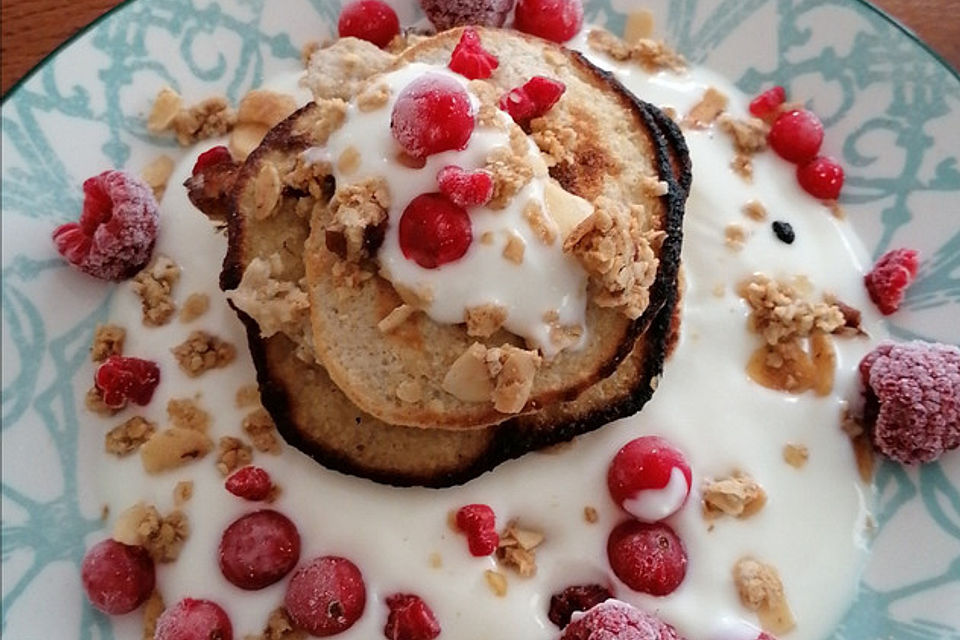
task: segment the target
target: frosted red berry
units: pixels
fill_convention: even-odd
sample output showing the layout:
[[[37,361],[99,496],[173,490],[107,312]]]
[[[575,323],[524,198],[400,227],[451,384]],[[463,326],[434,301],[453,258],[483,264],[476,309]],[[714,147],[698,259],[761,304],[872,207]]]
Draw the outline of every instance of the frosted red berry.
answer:
[[[260,467],[252,466],[247,466],[238,470],[228,477],[225,483],[225,488],[234,495],[250,501],[260,501],[266,499],[270,494],[273,488],[273,484],[268,472]]]
[[[450,165],[445,167],[438,172],[437,179],[440,192],[447,196],[457,206],[464,207],[481,206],[487,204],[492,197],[494,188],[492,175],[488,172],[483,170],[467,171],[457,166]]]
[[[919,265],[919,255],[917,251],[908,249],[896,249],[886,253],[877,261],[869,273],[865,275],[864,282],[871,299],[884,315],[890,315],[898,310],[904,298],[906,290],[916,277]]]
[[[143,547],[125,545],[111,539],[107,539],[97,544],[87,551],[82,563],[81,572],[82,583],[87,597],[92,605],[101,611],[113,615],[125,614],[139,607],[151,594],[155,585],[155,573],[153,561]]]
[[[326,556],[315,559],[299,569],[289,582],[283,604],[295,625],[315,636],[326,637],[340,633],[351,627],[361,616],[365,608],[366,592],[362,574],[353,563],[343,557]]]
[[[478,32],[474,28],[468,27],[463,30],[460,40],[454,49],[448,66],[453,71],[471,79],[485,79],[490,77],[492,73],[499,65],[499,59],[483,48]]]
[[[484,504],[470,504],[460,508],[456,513],[455,520],[457,528],[467,536],[469,548],[471,555],[478,557],[488,556],[496,550],[499,544],[499,535],[496,530],[495,521],[495,514],[492,508]]]
[[[192,169],[191,175],[195,176],[199,174],[213,166],[226,163],[233,163],[233,159],[229,149],[225,146],[222,145],[213,147],[199,155]]]
[[[515,0],[420,0],[420,4],[428,18],[438,31],[443,31],[457,26],[474,25],[493,27],[500,27],[505,23],[507,16],[513,8]]]
[[[544,115],[552,108],[564,93],[566,87],[562,82],[542,76],[535,76],[522,86],[511,90],[502,96],[499,103],[500,109],[507,112],[518,125],[525,126],[533,119]]]
[[[460,259],[467,251],[472,241],[472,227],[470,219],[465,209],[457,205],[446,196],[439,193],[418,195],[405,209],[400,220],[398,234],[401,251],[406,258],[414,261],[423,268],[432,269]]]
[[[786,160],[796,164],[806,163],[815,157],[819,151],[823,141],[824,133],[823,125],[817,116],[809,110],[799,109],[782,113],[774,122],[768,135],[768,143],[775,152]]]
[[[125,407],[130,402],[144,407],[149,403],[160,380],[160,371],[158,365],[151,361],[133,357],[119,356],[111,356],[99,365],[95,372],[94,383],[101,396],[104,403],[109,407],[117,409]]]
[[[559,43],[565,42],[573,38],[580,30],[583,24],[584,10],[581,0],[519,0],[516,8],[514,26],[517,30]]]
[[[341,12],[338,23],[338,32],[340,37],[353,37],[368,41],[381,48],[385,47],[400,31],[399,20],[396,13],[389,5],[379,0],[357,0],[344,6]]]
[[[601,585],[591,584],[592,585],[571,586],[552,596],[549,604],[548,619],[561,629],[565,628],[569,624],[574,613],[586,611],[614,597],[609,589]]]
[[[475,111],[466,90],[453,78],[435,73],[427,73],[407,85],[399,94],[393,108],[391,120],[391,131],[395,139],[406,152],[415,157],[420,158],[445,151],[462,149],[466,147],[475,127]]]
[[[803,189],[814,197],[825,200],[836,200],[839,196],[844,183],[845,173],[839,162],[830,157],[818,156],[812,160],[799,166],[797,170],[797,179]]]
[[[654,522],[664,519],[679,510],[686,500],[691,486],[691,470],[682,452],[665,439],[657,436],[644,436],[628,442],[615,455],[608,469],[607,482],[611,497],[623,509],[641,521]]]
[[[441,628],[434,614],[430,608],[419,596],[411,594],[394,594],[386,598],[386,603],[389,610],[388,618],[384,630],[385,637],[389,640],[432,640],[440,635]]]
[[[749,110],[752,115],[762,119],[766,119],[774,115],[786,99],[785,89],[781,86],[775,86],[760,94],[751,101],[749,105]]]
[[[300,538],[296,525],[285,516],[273,510],[262,510],[242,516],[231,524],[223,533],[218,550],[219,566],[225,578],[234,585],[247,590],[258,590],[275,583],[284,577],[295,567],[300,555]]]
[[[72,265],[87,274],[104,280],[122,280],[133,276],[150,261],[157,234],[159,217],[158,206],[151,189],[138,178],[120,171],[107,171],[85,181],[83,210],[78,221],[62,225],[53,232],[52,237],[59,253]]]
[[[567,626],[559,640],[684,640],[673,627],[655,616],[623,602],[609,601],[598,605]]]
[[[682,582],[686,574],[687,556],[682,542],[672,528],[663,523],[650,524],[637,521],[627,521],[617,526],[609,535],[607,547],[608,559],[616,576],[632,590],[656,596],[664,596],[673,592]]]
[[[233,640],[233,631],[231,622],[225,611],[217,604],[208,600],[185,598],[163,612],[158,619],[154,636],[154,640]]]

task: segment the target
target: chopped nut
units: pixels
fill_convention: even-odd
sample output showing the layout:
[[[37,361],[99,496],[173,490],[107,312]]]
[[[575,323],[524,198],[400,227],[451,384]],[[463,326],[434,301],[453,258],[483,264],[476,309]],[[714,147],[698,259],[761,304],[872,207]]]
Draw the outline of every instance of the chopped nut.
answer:
[[[115,408],[105,405],[102,394],[95,386],[90,388],[84,397],[85,407],[90,411],[103,417],[110,417],[119,412],[122,408]]]
[[[746,241],[747,233],[743,226],[732,222],[725,227],[725,243],[727,247],[735,251],[738,251],[742,249]]]
[[[540,241],[547,246],[553,245],[557,238],[557,230],[551,219],[546,215],[542,207],[534,201],[530,201],[523,209],[523,216]]]
[[[760,202],[756,200],[750,200],[742,208],[744,214],[748,217],[756,221],[762,221],[766,219],[767,215],[767,211],[764,205]]]
[[[134,291],[141,299],[142,315],[143,323],[148,326],[161,326],[168,323],[176,311],[176,307],[172,300],[171,293],[180,276],[180,268],[170,258],[161,255],[156,257],[151,264],[141,271],[134,277],[132,286]]]
[[[747,120],[739,120],[727,114],[719,117],[718,124],[721,130],[730,135],[733,139],[734,148],[737,153],[749,156],[763,150],[767,147],[767,138],[770,126],[761,120],[753,117]]]
[[[189,146],[201,140],[223,135],[232,129],[236,121],[236,114],[224,97],[211,97],[187,109],[181,109],[173,119],[172,124],[180,146]]]
[[[210,416],[206,411],[199,407],[194,399],[187,398],[175,399],[168,400],[167,409],[167,414],[173,426],[188,429],[206,432],[210,424]]]
[[[779,636],[791,631],[795,626],[795,620],[787,602],[782,583],[776,569],[770,565],[759,562],[746,556],[737,562],[733,570],[733,579],[738,591],[741,602],[745,607],[757,613],[760,623],[764,630]]]
[[[140,448],[141,461],[146,472],[151,473],[158,473],[179,467],[207,455],[213,449],[213,443],[205,434],[199,431],[177,427],[174,427],[154,433]]]
[[[364,113],[376,110],[383,107],[388,103],[390,95],[390,87],[385,83],[380,82],[369,87],[360,93],[356,99],[356,104],[359,111]]]
[[[270,129],[264,125],[253,123],[246,123],[234,127],[228,142],[228,147],[232,156],[239,161],[244,161],[261,143]]]
[[[428,558],[428,562],[431,568],[438,569],[443,566],[443,562],[442,555],[437,552],[432,552]]]
[[[269,413],[261,407],[253,411],[245,416],[242,423],[243,430],[250,438],[256,450],[266,453],[280,453],[280,443],[277,436],[275,423]]]
[[[423,396],[423,389],[420,383],[415,380],[407,380],[402,382],[397,386],[396,393],[397,397],[403,402],[412,403],[419,402]]]
[[[628,43],[635,43],[642,39],[648,38],[653,34],[654,24],[654,15],[648,10],[636,10],[627,15],[624,31],[624,41]]]
[[[584,509],[584,517],[585,521],[591,524],[595,523],[599,520],[599,516],[597,511],[594,507],[590,506],[586,506]]]
[[[486,363],[495,383],[492,397],[495,409],[502,413],[510,414],[522,411],[526,404],[532,390],[536,374],[542,363],[542,359],[537,351],[520,349],[511,345],[504,345],[503,347],[490,349],[486,351]]]
[[[836,304],[810,302],[798,288],[799,282],[790,283],[772,279],[762,274],[755,274],[752,278],[741,285],[739,292],[752,310],[747,324],[751,330],[762,335],[767,343],[771,345],[798,337],[809,337],[815,330],[829,333],[844,325],[845,321],[843,314]]]
[[[584,328],[579,325],[561,325],[558,322],[550,327],[549,336],[551,342],[557,349],[562,350],[579,343],[584,333]]]
[[[180,481],[175,486],[173,493],[174,504],[177,506],[181,506],[187,502],[193,497],[194,485],[193,481]]]
[[[109,453],[122,457],[131,453],[137,449],[151,437],[156,432],[156,425],[140,416],[135,416],[107,432],[105,439],[105,450]]]
[[[491,570],[486,570],[484,574],[487,583],[492,592],[498,597],[506,597],[508,586],[506,577],[502,573]]]
[[[641,189],[647,197],[654,198],[663,196],[669,193],[669,183],[656,177],[650,176],[642,176],[640,183]]]
[[[280,278],[282,266],[279,255],[275,254],[271,259],[255,258],[248,265],[237,289],[228,295],[235,307],[257,320],[261,337],[268,338],[279,332],[298,338],[301,343],[308,339],[307,333],[312,333],[309,327],[309,302],[306,291],[297,284]]]
[[[505,308],[499,305],[493,304],[486,304],[475,307],[469,307],[465,309],[465,318],[467,333],[469,336],[480,337],[487,337],[491,336],[501,328],[507,317],[507,312]]]
[[[237,408],[244,408],[252,406],[258,406],[260,403],[260,396],[258,384],[250,384],[239,388],[236,393],[235,402]]]
[[[515,264],[522,264],[526,246],[523,239],[517,233],[510,231],[502,253],[503,257]]]
[[[354,262],[359,262],[374,255],[383,241],[387,216],[391,203],[390,193],[385,179],[378,177],[366,179],[346,185],[338,189],[329,207],[331,219],[326,228],[325,242],[327,248],[342,259]]]
[[[593,212],[594,208],[590,202],[565,190],[561,185],[554,180],[548,180],[544,186],[544,202],[546,211],[558,229],[559,235],[562,239],[566,239],[577,226]]]
[[[218,452],[216,466],[219,472],[225,477],[229,475],[237,469],[250,464],[252,460],[252,448],[237,437],[225,436],[220,438],[218,445]]]
[[[348,175],[356,171],[359,167],[362,159],[358,150],[351,145],[346,148],[341,154],[337,162],[337,167],[340,172],[345,175]]]
[[[497,556],[503,566],[514,570],[523,577],[532,577],[536,572],[536,556],[535,549],[544,542],[544,535],[538,531],[518,527],[516,521],[510,521],[500,536],[500,540],[497,550]]]
[[[727,515],[738,518],[747,518],[758,512],[764,505],[766,501],[766,494],[762,487],[749,475],[736,471],[730,477],[717,480],[707,480],[704,484],[702,491],[703,514],[705,518],[712,519],[723,515]]]
[[[189,533],[189,523],[186,515],[177,510],[162,518],[156,507],[139,502],[120,514],[114,526],[112,539],[127,545],[144,547],[155,561],[166,563],[176,560]]]
[[[160,155],[143,168],[141,172],[141,176],[145,183],[150,186],[155,196],[156,200],[160,201],[164,194],[170,177],[174,169],[174,161],[168,156],[164,155]]]
[[[161,594],[158,590],[154,590],[149,598],[143,606],[142,636],[142,640],[154,640],[157,621],[165,609],[165,604]]]
[[[731,162],[731,169],[747,183],[751,183],[753,178],[753,166],[751,156],[744,154],[737,154]]]
[[[493,243],[494,239],[494,235],[491,231],[487,231],[482,233],[479,239],[479,242],[484,245],[489,245]]]
[[[804,444],[788,443],[783,447],[783,459],[791,466],[798,469],[802,468],[807,462],[809,458],[809,450]]]
[[[534,169],[528,157],[523,155],[518,155],[508,148],[498,147],[489,155],[483,168],[492,175],[494,185],[493,196],[486,206],[496,210],[505,208],[509,202],[533,177]]]
[[[272,128],[284,120],[297,110],[297,102],[292,96],[285,94],[263,89],[256,89],[247,93],[239,104],[236,118],[237,124],[257,124]]]
[[[203,331],[193,331],[185,342],[171,350],[182,369],[189,377],[196,377],[211,369],[221,368],[230,364],[236,358],[236,350],[233,345]]]
[[[494,388],[486,363],[486,349],[481,343],[473,343],[452,365],[446,374],[441,386],[443,390],[461,400],[468,402],[482,402],[491,400]]]
[[[701,99],[692,107],[690,111],[684,119],[684,124],[693,128],[705,128],[714,122],[726,108],[729,100],[726,95],[713,87],[708,87]]]
[[[417,309],[407,304],[402,304],[395,308],[377,324],[379,330],[385,334],[391,333],[398,328],[417,312]]]
[[[192,293],[187,298],[183,304],[179,316],[180,321],[184,323],[188,323],[197,319],[203,315],[209,310],[210,304],[210,299],[208,295],[204,293]]]
[[[258,173],[254,185],[254,219],[260,221],[268,219],[275,211],[280,201],[281,191],[280,177],[276,165],[270,162],[265,162]]]
[[[629,44],[604,29],[594,29],[589,32],[587,40],[588,46],[597,51],[605,53],[615,60],[622,61],[633,61],[651,73],[663,70],[669,70],[680,73],[686,69],[686,63],[682,57],[662,42],[644,38],[637,39]]]
[[[94,336],[91,348],[91,359],[95,362],[102,362],[112,355],[122,355],[126,331],[121,327],[109,324],[107,325],[98,325],[95,330]]]
[[[418,309],[422,309],[427,307],[433,302],[433,293],[427,286],[421,286],[414,289],[395,283],[394,287],[399,297],[406,303]]]
[[[170,128],[181,109],[182,98],[176,91],[169,87],[163,87],[156,96],[150,113],[147,120],[147,128],[150,133],[160,133]]]

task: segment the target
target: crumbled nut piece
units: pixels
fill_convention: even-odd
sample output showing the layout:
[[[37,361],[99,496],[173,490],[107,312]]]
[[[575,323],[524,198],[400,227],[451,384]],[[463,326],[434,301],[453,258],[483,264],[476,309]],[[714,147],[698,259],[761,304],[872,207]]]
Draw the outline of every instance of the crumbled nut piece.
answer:
[[[302,343],[304,339],[310,339],[311,330],[303,328],[309,324],[309,300],[306,292],[295,283],[279,278],[282,268],[279,256],[275,254],[276,260],[255,257],[247,267],[237,289],[229,294],[230,300],[236,307],[256,320],[262,337],[268,338],[279,332],[294,337],[303,337],[298,342]]]
[[[692,128],[705,128],[714,122],[726,108],[729,100],[727,96],[713,87],[708,87],[700,100],[693,106],[684,119],[684,124]]]
[[[103,417],[111,417],[117,413],[122,409],[110,407],[104,403],[102,393],[94,386],[89,389],[85,396],[84,402],[87,410]]]
[[[364,90],[357,96],[356,101],[357,108],[361,112],[370,112],[382,108],[388,103],[390,96],[390,87],[385,83],[380,82],[373,85]]]
[[[255,383],[240,387],[235,394],[235,404],[237,408],[245,408],[253,406],[260,406],[260,399],[259,386]]]
[[[272,128],[284,120],[298,109],[297,101],[291,96],[283,93],[262,89],[256,89],[247,93],[241,101],[238,107],[236,119],[237,124],[258,124]]]
[[[187,298],[183,304],[179,316],[179,320],[184,323],[188,323],[197,319],[203,315],[209,310],[210,304],[210,299],[208,294],[202,293],[191,293]]]
[[[562,162],[575,162],[574,150],[577,146],[578,136],[577,130],[570,126],[558,126],[543,119],[536,119],[531,124],[531,136],[538,147],[545,155],[547,164],[553,166]]]
[[[301,83],[313,92],[315,98],[319,100],[333,98],[348,100],[356,95],[363,89],[369,78],[388,69],[395,62],[395,56],[366,41],[353,38],[341,38],[331,45],[314,51],[309,61],[307,75]]]
[[[492,396],[494,407],[499,412],[508,414],[519,413],[525,406],[532,390],[535,377],[542,363],[542,359],[537,351],[520,349],[511,345],[505,345],[499,348],[487,349],[485,359],[488,369],[495,384]]]
[[[389,190],[385,178],[375,177],[346,185],[338,189],[330,205],[330,221],[326,228],[326,247],[342,259],[354,262],[373,257],[383,240],[388,211],[391,203]]]
[[[862,321],[862,312],[858,309],[849,305],[838,299],[835,295],[828,293],[824,295],[824,300],[827,304],[836,305],[840,310],[844,319],[844,325],[832,333],[847,337],[854,336],[863,336],[868,335],[863,330],[861,325]]]
[[[175,506],[181,506],[187,502],[192,498],[194,490],[194,485],[193,481],[180,481],[175,486],[173,492],[173,498]]]
[[[268,412],[261,407],[251,412],[244,417],[242,424],[243,431],[249,436],[256,450],[266,453],[280,453],[280,443],[277,436],[276,425]]]
[[[762,221],[766,219],[767,215],[767,211],[764,205],[760,202],[756,200],[750,200],[742,208],[743,213],[748,217],[756,221]]]
[[[174,163],[173,159],[165,155],[160,155],[143,168],[141,172],[141,176],[143,180],[152,190],[157,201],[160,201],[163,197],[170,177],[174,169]]]
[[[116,355],[122,355],[126,332],[124,328],[114,325],[109,324],[107,325],[98,325],[95,330],[94,336],[91,348],[91,359],[95,362],[102,362],[111,356]]]
[[[686,70],[686,64],[683,58],[663,42],[644,38],[639,39],[629,44],[604,29],[592,29],[588,35],[587,42],[590,48],[608,55],[612,58],[619,61],[632,61],[651,73],[662,70],[670,70],[678,73]]]
[[[213,444],[209,437],[197,430],[174,427],[154,433],[140,448],[141,463],[147,473],[158,473],[176,468],[205,456],[212,450]]]
[[[142,640],[154,640],[157,621],[165,609],[165,604],[161,594],[158,590],[154,590],[149,598],[143,606],[142,631]]]
[[[225,436],[220,438],[218,445],[218,453],[216,462],[216,466],[219,472],[225,477],[229,475],[237,469],[250,464],[252,460],[252,447],[241,440],[241,439],[229,436]]]
[[[601,196],[597,199],[595,211],[571,232],[564,242],[563,250],[574,255],[590,275],[594,303],[604,307],[619,307],[628,318],[636,319],[644,312],[649,304],[649,290],[655,279],[659,261],[652,246],[662,238],[661,232],[642,232],[637,218],[626,207]]]
[[[176,560],[190,531],[187,516],[177,509],[162,517],[156,507],[139,502],[120,514],[113,529],[113,539],[127,545],[144,547],[156,562],[168,563]]]
[[[394,284],[394,288],[401,299],[407,304],[419,309],[423,309],[429,306],[433,300],[433,292],[428,286],[420,286],[414,289],[398,284]]]
[[[246,123],[235,126],[231,133],[228,143],[228,147],[232,157],[241,162],[245,160],[261,143],[266,135],[269,131],[269,127],[261,124],[251,123]]]
[[[148,326],[161,326],[168,323],[176,311],[176,307],[172,300],[171,293],[180,276],[180,267],[169,258],[161,255],[156,257],[153,262],[141,271],[134,277],[132,285],[134,292],[141,298],[142,316],[143,323]]]
[[[834,383],[837,364],[837,357],[830,334],[817,330],[812,333],[810,340],[811,355],[814,368],[814,382],[813,389],[818,396],[826,396],[832,391]]]
[[[809,450],[806,445],[794,443],[787,443],[783,449],[783,457],[784,461],[791,466],[798,469],[802,468],[807,462],[809,458]]]
[[[584,517],[585,521],[591,524],[595,523],[599,520],[599,516],[597,511],[594,507],[590,506],[586,506],[584,509]]]
[[[137,449],[151,437],[156,432],[156,424],[151,422],[140,416],[135,416],[107,432],[105,439],[105,450],[109,453],[122,457],[131,453]]]
[[[753,177],[753,165],[751,156],[746,154],[738,153],[734,157],[730,165],[732,170],[746,182],[751,184]]]
[[[762,487],[749,475],[736,470],[730,477],[716,480],[706,480],[702,490],[702,501],[704,518],[711,519],[726,515],[738,518],[747,518],[758,512],[764,505],[766,501],[766,494]]]
[[[253,193],[254,219],[260,221],[268,219],[276,210],[279,203],[282,190],[279,173],[276,165],[271,162],[264,162],[261,167],[254,182]]]
[[[812,360],[800,344],[800,338],[793,339],[773,345],[765,344],[756,350],[751,356],[746,369],[749,377],[760,385],[772,389],[797,394],[805,392],[815,386],[816,370]]]
[[[491,83],[481,80],[472,80],[467,84],[470,91],[478,98],[480,105],[477,112],[476,120],[478,127],[493,128],[502,130],[507,120],[499,107],[500,91]]]
[[[493,232],[487,231],[482,233],[479,239],[480,244],[487,245],[492,244],[494,240],[494,236]]]
[[[402,304],[395,308],[382,319],[378,322],[378,328],[382,333],[387,334],[393,332],[408,320],[412,316],[417,312],[417,309],[407,304]]]
[[[534,173],[533,166],[526,155],[518,155],[510,149],[503,147],[498,147],[491,152],[487,159],[483,169],[490,173],[493,179],[494,187],[492,197],[486,206],[496,210],[505,208],[511,199],[530,182]]]
[[[189,146],[199,141],[223,135],[232,129],[236,121],[236,113],[230,106],[225,97],[210,97],[187,109],[181,109],[173,119],[172,124],[180,146]]]
[[[547,246],[553,245],[557,238],[558,233],[555,225],[551,219],[546,214],[541,206],[536,202],[532,200],[523,208],[523,216],[540,241]]]
[[[415,380],[407,380],[402,382],[397,386],[396,393],[397,397],[403,402],[412,403],[419,402],[423,396],[423,389],[421,384]]]
[[[296,629],[286,610],[282,606],[271,612],[266,625],[262,634],[255,636],[246,636],[244,640],[306,640],[308,634],[302,630]]]
[[[486,360],[487,349],[481,343],[473,343],[451,366],[445,376],[441,386],[443,390],[461,400],[468,402],[482,402],[490,400],[494,390],[494,386],[488,371]]]
[[[510,521],[500,536],[500,541],[496,553],[502,565],[515,571],[523,577],[532,577],[536,572],[536,548],[544,542],[544,535],[538,531],[520,528],[515,521]]]
[[[322,44],[316,40],[312,40],[303,45],[300,53],[302,65],[306,68],[309,66],[309,62],[313,54],[322,48]]]
[[[211,369],[222,368],[232,363],[236,356],[236,348],[230,343],[203,331],[193,331],[185,341],[171,350],[183,371],[190,377],[196,377]]]
[[[496,304],[486,304],[475,307],[469,307],[465,309],[465,319],[467,335],[477,337],[488,337],[494,334],[501,328],[507,317],[507,312],[505,308]]]
[[[502,254],[504,258],[515,264],[522,264],[526,246],[523,238],[514,232],[509,232],[508,238],[503,250]],[[481,237],[481,242],[484,240]]]
[[[790,283],[772,279],[763,274],[756,274],[740,286],[739,291],[751,309],[748,325],[751,330],[762,335],[767,344],[771,345],[798,337],[808,337],[816,330],[829,333],[844,325],[846,321],[838,305],[825,302],[813,303],[806,298],[798,288],[799,282]]]
[[[735,151],[740,154],[750,155],[764,150],[767,146],[767,138],[770,126],[762,120],[755,118],[750,118],[746,120],[741,120],[734,118],[728,114],[723,114],[718,121],[719,128],[732,137]]]
[[[341,154],[337,162],[337,168],[343,175],[348,175],[356,171],[359,167],[362,159],[360,153],[355,147],[351,145],[346,148]]]
[[[169,87],[163,87],[158,93],[155,99],[147,120],[147,128],[150,133],[160,133],[169,129],[172,125],[181,108],[182,102],[182,98],[176,91]]]
[[[187,429],[191,429],[203,432],[207,431],[211,421],[209,413],[201,408],[194,399],[189,398],[169,399],[167,406],[167,414],[173,426]]]
[[[499,572],[491,570],[486,570],[484,574],[488,586],[496,597],[506,597],[508,586],[506,576]]]
[[[738,591],[741,602],[746,608],[756,612],[763,629],[778,636],[785,634],[795,627],[795,620],[787,602],[782,583],[777,570],[772,566],[747,557],[739,560],[733,568],[733,579]]]
[[[641,188],[645,195],[651,198],[660,197],[669,193],[669,184],[665,181],[653,176],[646,176],[646,175],[641,178],[640,184]]]
[[[745,229],[742,225],[735,223],[730,223],[725,228],[725,243],[727,247],[735,251],[739,251],[744,247],[747,237],[747,233]]]
[[[636,10],[627,15],[624,31],[624,40],[628,43],[634,43],[644,38],[648,38],[653,34],[654,24],[654,15],[648,10]]]
[[[551,342],[557,349],[562,350],[579,343],[584,333],[583,327],[579,325],[563,325],[555,323],[550,326],[549,337]]]

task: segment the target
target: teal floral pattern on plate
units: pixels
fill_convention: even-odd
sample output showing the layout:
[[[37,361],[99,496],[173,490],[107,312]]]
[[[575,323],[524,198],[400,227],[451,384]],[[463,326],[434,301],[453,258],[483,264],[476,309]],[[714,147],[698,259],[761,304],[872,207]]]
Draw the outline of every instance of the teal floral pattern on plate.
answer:
[[[84,604],[77,571],[86,546],[103,535],[100,508],[90,482],[99,452],[99,438],[85,438],[81,402],[88,383],[88,347],[95,326],[106,319],[111,289],[65,268],[48,237],[54,225],[75,217],[81,206],[81,180],[106,166],[139,170],[159,152],[178,153],[171,141],[149,136],[144,124],[153,94],[166,84],[192,99],[219,92],[234,100],[276,73],[297,68],[302,45],[331,36],[341,3],[331,0],[135,0],[122,6],[56,54],[5,99],[2,110],[2,617],[0,633],[8,638],[113,639],[110,621]],[[919,248],[923,256],[920,275],[890,327],[897,337],[960,343],[960,77],[894,24],[866,4],[849,0],[594,0],[587,3],[587,19],[621,31],[628,12],[643,7],[654,12],[659,34],[693,61],[723,72],[749,94],[777,82],[795,96],[804,96],[828,126],[826,152],[841,158],[849,173],[842,204],[875,256],[897,245]],[[937,463],[911,469],[881,463],[877,472],[876,536],[856,601],[832,637],[838,640],[960,640],[960,456],[955,451]],[[393,2],[406,25],[421,17],[413,2]]]

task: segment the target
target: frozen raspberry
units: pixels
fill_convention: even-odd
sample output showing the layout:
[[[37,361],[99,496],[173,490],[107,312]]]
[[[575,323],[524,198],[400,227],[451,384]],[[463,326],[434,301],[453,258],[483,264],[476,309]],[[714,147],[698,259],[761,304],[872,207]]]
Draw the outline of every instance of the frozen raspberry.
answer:
[[[300,537],[296,526],[285,516],[273,510],[262,510],[242,516],[231,524],[223,533],[219,547],[219,565],[225,578],[233,584],[245,590],[258,590],[277,582],[290,572],[299,560],[300,550]]]
[[[683,544],[672,528],[663,523],[649,524],[636,521],[627,521],[617,526],[609,535],[607,547],[608,558],[615,575],[632,590],[656,596],[663,596],[672,593],[682,582],[686,574],[687,556]]]
[[[268,472],[261,468],[254,466],[248,466],[240,469],[226,479],[225,488],[234,495],[250,501],[260,501],[266,499],[270,494],[273,488],[273,484]]]
[[[385,47],[400,32],[399,21],[396,13],[389,5],[379,0],[356,0],[343,7],[338,22],[338,32],[340,37],[353,37],[368,41],[381,48]]]
[[[471,79],[485,79],[490,77],[499,64],[498,59],[482,47],[479,35],[475,29],[469,27],[463,30],[460,40],[453,51],[448,65],[451,70]]]
[[[495,514],[490,506],[483,504],[469,504],[459,509],[456,514],[456,525],[459,530],[465,533],[468,539],[468,545],[471,555],[478,557],[487,556],[493,553],[499,544],[499,535],[496,530],[495,523]]]
[[[904,344],[882,343],[861,361],[859,369],[866,392],[864,419],[874,445],[883,455],[905,464],[929,462],[935,460],[944,452],[960,446],[960,347],[918,341]]]
[[[141,406],[148,405],[160,380],[160,371],[157,364],[151,361],[133,357],[119,356],[111,356],[97,367],[94,377],[95,386],[101,394],[104,403],[111,408],[124,408],[129,401]]]
[[[483,170],[467,171],[459,167],[450,165],[445,167],[438,172],[437,180],[440,191],[450,199],[456,205],[464,208],[474,206],[481,206],[487,204],[492,197],[494,188],[493,178],[489,172]]]
[[[783,86],[775,86],[760,94],[749,103],[749,110],[752,115],[759,118],[765,119],[774,115],[779,107],[785,102],[786,96]]]
[[[548,614],[548,619],[562,629],[569,624],[574,613],[586,611],[604,602],[613,597],[609,589],[600,585],[592,585],[574,586],[568,587],[551,597]]]
[[[541,76],[535,76],[521,87],[515,88],[502,96],[499,103],[500,109],[507,112],[518,125],[527,126],[532,119],[542,116],[550,110],[563,94],[566,86],[561,82]]]
[[[295,573],[287,588],[284,603],[288,613],[295,624],[315,636],[324,637],[337,634],[351,627],[361,616],[365,608],[366,592],[362,574],[354,564],[345,558],[330,556],[325,556],[314,559]]]
[[[143,547],[125,545],[108,538],[89,549],[83,559],[81,571],[82,582],[87,596],[92,605],[103,612],[113,615],[125,614],[139,607],[151,594],[155,585],[155,573],[153,561]]]
[[[625,511],[643,522],[658,522],[679,510],[686,500],[691,487],[691,470],[683,454],[665,439],[655,436],[645,436],[633,440],[622,447],[614,457],[608,470],[607,483],[612,498]]]
[[[864,279],[865,285],[872,300],[883,314],[890,315],[898,310],[904,298],[906,290],[916,277],[919,264],[919,256],[917,251],[906,249],[896,249],[888,252],[881,257]]]
[[[623,602],[611,600],[594,607],[568,625],[559,640],[684,640],[673,627],[663,622],[654,616]]]
[[[232,640],[233,636],[232,625],[225,611],[216,603],[206,600],[186,598],[164,611],[158,619],[154,636],[155,640]]]
[[[466,211],[442,194],[421,194],[407,206],[402,215],[399,225],[399,243],[404,256],[426,269],[433,269],[461,258],[467,251],[472,241],[472,228],[470,219]]]
[[[805,109],[787,111],[780,115],[774,122],[768,135],[768,142],[775,152],[786,160],[796,164],[802,164],[808,162],[816,156],[821,146],[824,135],[823,125],[815,114]]]
[[[809,162],[798,167],[797,172],[797,179],[803,189],[814,197],[825,200],[837,200],[843,187],[845,175],[842,167],[836,159],[823,156],[818,156]]]
[[[85,196],[83,208],[79,221],[62,225],[53,232],[53,239],[59,252],[69,263],[85,273],[104,280],[122,280],[133,276],[149,262],[157,235],[159,215],[158,206],[151,189],[139,179],[122,171],[107,171],[85,181],[83,187]]]
[[[584,12],[581,0],[519,0],[516,9],[514,26],[517,30],[559,43],[565,42],[573,38],[581,29],[583,22]]]
[[[390,640],[432,640],[440,635],[441,629],[430,607],[418,595],[404,594],[395,594],[386,598],[386,603],[389,609],[389,614],[384,630],[384,636]]]
[[[513,8],[514,0],[420,0],[420,4],[428,18],[438,31],[443,31],[458,26],[475,25],[491,27],[499,27],[503,25],[509,13]]]
[[[391,130],[394,137],[403,149],[412,156],[419,158],[450,150],[460,150],[466,147],[475,126],[475,113],[467,93],[457,81],[450,77],[434,73],[427,73],[412,82],[401,91],[394,105],[391,120]]]

